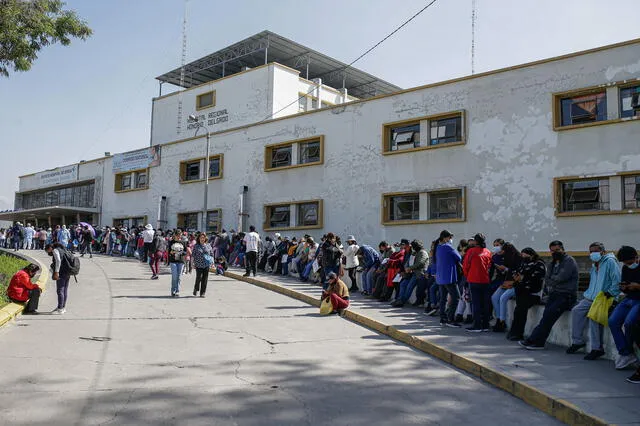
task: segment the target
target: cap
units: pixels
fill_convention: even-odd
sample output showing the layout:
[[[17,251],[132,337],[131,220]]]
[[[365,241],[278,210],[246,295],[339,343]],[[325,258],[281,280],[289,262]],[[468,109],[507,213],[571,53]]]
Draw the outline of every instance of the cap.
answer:
[[[327,279],[332,280],[337,278],[337,274],[333,272],[331,272],[327,275]]]
[[[401,239],[400,243],[403,245],[407,245],[411,243],[410,242],[408,239]]]
[[[348,235],[346,241],[356,241],[355,237],[353,235],[349,235],[349,237]]]

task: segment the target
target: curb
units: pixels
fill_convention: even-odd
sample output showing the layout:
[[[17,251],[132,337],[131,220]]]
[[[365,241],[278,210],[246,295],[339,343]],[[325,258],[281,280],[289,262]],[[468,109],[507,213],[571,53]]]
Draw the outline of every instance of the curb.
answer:
[[[344,317],[358,324],[390,337],[413,348],[439,359],[478,378],[491,385],[507,392],[531,406],[538,409],[564,423],[571,425],[608,425],[609,423],[602,419],[587,413],[576,406],[562,399],[556,398],[527,384],[514,379],[503,373],[475,361],[452,352],[443,347],[427,341],[354,311],[349,309],[345,311]],[[276,292],[318,307],[321,300],[286,287],[227,271],[225,276]]]
[[[44,292],[49,279],[49,268],[39,261],[38,260],[19,252],[18,253],[4,249],[0,249],[0,253],[7,255],[21,258],[32,263],[34,263],[40,266],[40,274],[36,282]],[[24,305],[14,303],[10,303],[1,309],[0,310],[0,328],[16,317],[24,311]]]

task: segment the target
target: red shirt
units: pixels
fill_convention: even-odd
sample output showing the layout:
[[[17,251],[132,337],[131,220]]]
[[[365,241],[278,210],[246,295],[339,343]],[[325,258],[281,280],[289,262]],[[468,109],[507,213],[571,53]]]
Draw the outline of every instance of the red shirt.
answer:
[[[486,248],[474,247],[467,250],[464,258],[463,269],[464,274],[469,283],[482,284],[490,284],[489,272],[492,262],[492,253]]]
[[[25,302],[29,299],[29,290],[39,288],[38,284],[33,284],[29,275],[26,271],[20,270],[13,276],[7,289],[7,296],[11,299],[18,301]]]

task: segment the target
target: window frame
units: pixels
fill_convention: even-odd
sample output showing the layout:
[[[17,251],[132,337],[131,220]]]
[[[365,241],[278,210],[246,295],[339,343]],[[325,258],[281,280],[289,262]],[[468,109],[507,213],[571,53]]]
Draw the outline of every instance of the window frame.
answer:
[[[187,184],[199,182],[204,182],[205,178],[203,171],[206,166],[205,162],[206,157],[200,157],[196,158],[188,159],[180,161],[179,170],[179,180],[180,184]],[[213,177],[209,176],[209,181],[213,180],[222,179],[224,172],[224,156],[223,152],[218,154],[213,154],[208,157],[210,162],[215,159],[219,159],[220,164],[219,171],[219,176]],[[187,167],[190,164],[194,163],[199,162],[199,178],[191,180],[185,180]]]
[[[206,92],[196,95],[196,111],[198,111],[214,107],[216,106],[216,90],[213,90]],[[213,96],[212,97],[212,104],[204,106],[202,106],[200,102],[202,97],[207,96],[209,95]]]
[[[264,149],[264,171],[267,172],[278,171],[302,167],[307,167],[320,165],[324,164],[324,134],[312,137],[266,145]],[[277,148],[281,148],[286,146],[291,146],[292,156],[295,149],[296,150],[297,162],[287,166],[277,167],[271,167],[271,158],[273,150]],[[320,153],[319,160],[317,161],[306,163],[300,163],[299,153],[299,148],[303,143],[319,142]]]
[[[215,208],[217,209],[213,209],[207,210],[206,224],[207,230],[206,229],[207,234],[215,232],[221,232],[222,228],[222,209],[220,208]],[[212,230],[209,225],[211,222],[209,219],[209,215],[214,213],[218,213],[218,217],[217,221],[213,221],[217,226],[217,231]]]
[[[134,226],[134,222],[133,224],[134,219],[141,219],[144,224],[148,223],[147,219],[147,215],[143,215],[145,216],[137,216],[121,217],[113,218],[112,221],[113,227],[117,227],[116,223],[123,222],[127,221],[127,229],[130,230],[132,226],[133,228]]]
[[[418,224],[455,223],[467,222],[467,203],[466,186],[457,186],[453,187],[426,189],[421,189],[410,191],[383,193],[381,197],[381,224],[384,226],[409,225]],[[416,219],[390,220],[390,210],[391,206],[390,199],[394,197],[412,195],[418,195],[418,202],[420,203],[423,193],[427,199],[426,212],[428,218],[430,214],[429,198],[431,194],[449,192],[460,191],[460,198],[461,217],[457,218],[437,219]],[[423,207],[419,204],[418,217],[420,217],[420,209]]]
[[[189,211],[185,212],[181,212],[177,213],[177,227],[187,232],[194,232],[198,230],[200,224],[200,220],[199,215],[202,212],[196,211]],[[194,231],[190,230],[186,227],[185,218],[187,216],[192,216],[195,215],[196,219],[196,226]]]
[[[117,173],[114,176],[114,193],[123,193],[135,191],[149,190],[150,170],[151,169],[148,168],[144,169],[138,169],[125,172]],[[137,187],[138,173],[142,172],[146,173],[146,182],[145,186]],[[130,177],[130,186],[126,189],[122,189],[122,182],[125,177]]]
[[[467,127],[466,110],[462,109],[443,113],[435,114],[397,121],[382,124],[382,155],[392,155],[404,153],[465,145],[467,140]],[[391,150],[391,136],[393,128],[405,127],[416,124],[420,125],[420,135],[427,134],[427,145],[398,150]],[[456,141],[431,145],[430,142],[431,122],[451,118],[460,117],[460,140]],[[427,121],[426,127],[421,125],[422,121]]]
[[[312,200],[292,201],[288,201],[266,204],[263,207],[263,229],[265,232],[278,231],[293,231],[298,230],[321,229],[323,228],[323,216],[324,208],[322,199],[314,199]],[[295,225],[286,227],[270,227],[271,207],[289,206],[290,224],[292,216],[294,219]],[[310,204],[313,203],[317,203],[318,220],[316,225],[303,225],[305,226],[298,225],[298,210],[297,206],[303,204]],[[296,206],[294,215],[294,212],[294,206]]]
[[[640,119],[640,111],[635,115],[631,117],[623,117],[622,114],[623,114],[622,95],[621,91],[626,89],[630,89],[636,87],[640,89],[640,78],[630,83],[620,84],[618,87],[617,101],[618,105],[619,115],[620,120],[624,121],[627,120],[633,120]],[[637,92],[640,93],[640,90]]]

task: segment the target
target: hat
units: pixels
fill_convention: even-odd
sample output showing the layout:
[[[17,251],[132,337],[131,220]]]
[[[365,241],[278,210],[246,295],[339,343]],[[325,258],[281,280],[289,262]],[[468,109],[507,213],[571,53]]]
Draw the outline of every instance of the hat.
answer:
[[[292,241],[295,242],[297,242],[297,238],[295,237],[293,237]]]
[[[448,238],[449,237],[453,237],[454,235],[450,232],[447,230],[443,230],[440,234],[440,239]]]
[[[285,240],[290,240],[290,237],[289,236],[285,236],[284,239]]]
[[[403,245],[409,245],[410,243],[411,242],[407,239],[401,239],[400,243]]]
[[[335,272],[331,272],[327,275],[327,279],[331,280],[336,279],[337,279],[337,274]]]
[[[280,233],[276,233],[274,234],[275,238],[280,238],[281,236],[281,234]]]
[[[349,237],[348,235],[346,241],[356,241],[355,237],[353,235],[349,235]]]
[[[145,229],[150,230],[154,229],[152,228],[154,227],[150,224],[147,224],[145,227]]]

